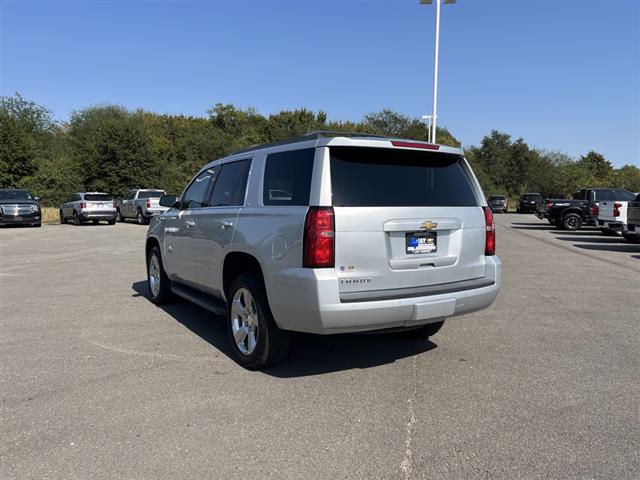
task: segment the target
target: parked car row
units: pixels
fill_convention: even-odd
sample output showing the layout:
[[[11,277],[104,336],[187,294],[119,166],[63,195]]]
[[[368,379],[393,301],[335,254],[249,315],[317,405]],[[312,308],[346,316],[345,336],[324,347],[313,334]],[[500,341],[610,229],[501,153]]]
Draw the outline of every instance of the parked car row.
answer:
[[[165,212],[168,208],[160,206],[159,201],[160,197],[166,193],[162,190],[154,189],[135,189],[129,191],[123,200],[114,200],[111,195],[103,192],[80,192],[73,194],[71,198],[60,207],[59,216],[62,224],[72,220],[75,226],[90,221],[96,224],[104,220],[112,226],[116,221],[123,222],[129,219],[135,219],[140,224],[147,225],[152,216]]]
[[[587,188],[574,193],[572,199],[548,199],[538,204],[536,214],[539,218],[548,220],[552,225],[565,230],[577,230],[586,225],[599,227],[602,233],[609,235],[620,233],[629,241],[637,241],[638,236],[634,230],[629,230],[628,223],[628,208],[630,204],[640,199],[637,193],[619,189],[603,188]]]

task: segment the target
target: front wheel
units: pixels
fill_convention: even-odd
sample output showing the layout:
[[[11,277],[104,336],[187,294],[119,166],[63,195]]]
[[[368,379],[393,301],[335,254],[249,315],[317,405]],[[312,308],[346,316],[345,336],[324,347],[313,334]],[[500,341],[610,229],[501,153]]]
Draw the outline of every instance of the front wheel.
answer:
[[[265,290],[261,279],[255,273],[246,273],[239,276],[233,281],[227,298],[232,299],[228,302],[227,311],[227,320],[228,334],[236,360],[241,366],[252,370],[264,368],[280,362],[286,357],[291,343],[291,333],[278,328],[273,317],[268,304]]]
[[[427,324],[421,327],[404,332],[407,338],[418,340],[425,340],[434,335],[441,329],[444,324],[444,320],[439,322],[436,322]]]
[[[149,251],[147,262],[148,284],[152,302],[158,305],[168,303],[171,298],[171,287],[169,279],[164,270],[159,247],[155,246]]]

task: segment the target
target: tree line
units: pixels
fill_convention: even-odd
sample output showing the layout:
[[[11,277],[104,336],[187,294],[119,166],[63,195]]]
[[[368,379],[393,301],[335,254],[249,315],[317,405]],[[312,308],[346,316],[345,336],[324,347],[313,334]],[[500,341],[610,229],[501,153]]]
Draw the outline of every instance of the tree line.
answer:
[[[249,146],[282,140],[316,130],[366,133],[425,140],[427,135],[425,123],[390,110],[367,114],[360,122],[329,121],[325,112],[314,112],[304,108],[265,116],[252,109],[239,109],[229,104],[217,104],[203,117],[159,114],[142,110],[131,110],[115,105],[94,106],[73,112],[68,122],[57,122],[49,109],[16,95],[0,97],[0,188],[25,188],[41,198],[44,206],[58,206],[76,191],[103,191],[119,196],[132,188],[162,188],[168,192],[179,193],[201,166],[210,161]],[[532,148],[521,138],[514,140],[508,134],[494,130],[483,139],[480,145],[465,147],[465,153],[487,195],[503,194],[514,200],[526,192],[538,192],[549,197],[562,197],[584,187],[614,187],[640,192],[640,169],[632,164],[617,169],[600,153],[590,151],[576,159],[558,151],[546,151]],[[460,142],[445,128],[438,127],[438,143],[460,147]]]

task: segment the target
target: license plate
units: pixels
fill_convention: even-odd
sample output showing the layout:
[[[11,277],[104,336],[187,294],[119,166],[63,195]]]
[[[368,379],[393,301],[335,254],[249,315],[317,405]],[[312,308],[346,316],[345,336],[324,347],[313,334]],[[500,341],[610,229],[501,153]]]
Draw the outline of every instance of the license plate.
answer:
[[[419,254],[432,253],[437,251],[437,232],[412,232],[406,234],[406,250],[407,254]]]

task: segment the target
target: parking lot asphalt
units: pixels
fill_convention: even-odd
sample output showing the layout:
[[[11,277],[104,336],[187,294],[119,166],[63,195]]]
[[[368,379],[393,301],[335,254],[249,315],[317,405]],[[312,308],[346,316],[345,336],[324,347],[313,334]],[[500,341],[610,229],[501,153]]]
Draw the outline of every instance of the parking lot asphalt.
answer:
[[[297,336],[288,362],[263,372],[247,372],[230,359],[224,320],[184,301],[159,309],[147,299],[144,258],[145,228],[134,224],[72,226],[46,225],[39,229],[0,229],[0,479],[150,479],[171,478],[498,479],[637,479],[640,468],[640,247],[588,228],[577,232],[562,232],[530,215],[496,215],[498,253],[504,263],[502,292],[491,309],[450,320],[430,342],[419,343],[394,335]]]

